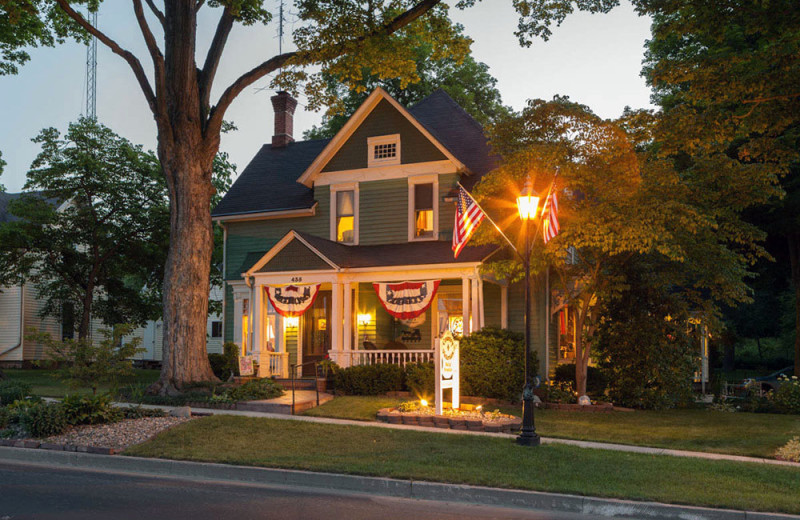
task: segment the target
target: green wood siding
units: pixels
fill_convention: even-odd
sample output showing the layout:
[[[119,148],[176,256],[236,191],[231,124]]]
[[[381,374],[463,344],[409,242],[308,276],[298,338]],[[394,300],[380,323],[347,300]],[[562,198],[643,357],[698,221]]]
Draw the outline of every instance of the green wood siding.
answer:
[[[485,326],[490,327],[501,328],[501,287],[493,283],[483,281],[484,303],[484,314]]]
[[[426,137],[402,114],[387,101],[382,99],[378,104],[321,171],[327,172],[367,168],[368,150],[367,138],[371,137],[395,134],[400,134],[401,144],[401,163],[406,164],[431,161],[443,160],[447,157]]]
[[[404,242],[408,242],[408,182],[406,178],[388,180],[363,182],[359,184],[359,245],[372,245]]]
[[[446,202],[442,199],[446,197],[451,196],[456,188],[460,178],[459,174],[443,174],[438,176],[439,186],[439,239],[450,241],[452,240],[455,212],[455,202]]]
[[[544,276],[533,278],[531,336],[532,348],[538,355],[540,374],[545,368],[545,347],[546,336],[545,332],[546,322],[546,294]],[[524,283],[514,283],[509,286],[508,318],[509,322],[509,329],[518,332],[524,332]]]
[[[257,272],[277,272],[297,270],[331,270],[331,266],[302,243],[295,239],[288,244],[263,267]]]

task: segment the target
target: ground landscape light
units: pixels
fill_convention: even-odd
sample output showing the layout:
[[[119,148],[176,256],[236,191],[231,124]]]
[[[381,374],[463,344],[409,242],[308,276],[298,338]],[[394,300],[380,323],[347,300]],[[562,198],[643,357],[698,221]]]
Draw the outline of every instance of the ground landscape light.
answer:
[[[423,407],[427,407],[428,405],[428,401],[424,399],[422,399],[421,398],[420,403]]]

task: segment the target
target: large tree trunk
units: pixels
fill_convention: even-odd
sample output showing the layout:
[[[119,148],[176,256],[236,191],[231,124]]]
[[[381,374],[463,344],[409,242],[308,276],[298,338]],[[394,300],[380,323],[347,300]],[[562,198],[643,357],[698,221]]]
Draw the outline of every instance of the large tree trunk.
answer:
[[[589,354],[589,345],[584,340],[584,329],[586,317],[586,312],[583,308],[576,313],[575,341],[576,345],[576,391],[579,397],[586,395],[587,377]]]
[[[795,326],[794,357],[794,375],[800,377],[800,232],[789,232],[787,237],[790,256],[791,276],[791,282],[794,290]]]
[[[82,304],[81,317],[80,323],[78,329],[78,340],[88,339],[90,327],[91,313],[93,302],[94,285],[90,283],[86,290]]]

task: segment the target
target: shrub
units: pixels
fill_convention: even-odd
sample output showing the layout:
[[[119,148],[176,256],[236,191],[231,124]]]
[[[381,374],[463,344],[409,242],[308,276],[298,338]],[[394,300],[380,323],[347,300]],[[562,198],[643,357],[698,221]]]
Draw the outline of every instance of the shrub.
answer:
[[[572,381],[549,381],[544,385],[545,395],[545,401],[550,403],[573,404],[577,403],[578,397],[577,392]]]
[[[608,380],[603,370],[597,367],[591,366],[587,366],[587,394],[596,397],[603,396],[608,384]],[[575,388],[576,384],[576,368],[574,363],[570,364],[561,364],[556,367],[553,379],[558,382],[570,382]]]
[[[164,410],[159,408],[144,408],[140,406],[135,406],[133,407],[126,407],[121,409],[121,413],[125,419],[136,419],[154,417],[166,417],[168,413]]]
[[[212,353],[208,355],[209,363],[214,374],[218,379],[225,380],[230,374],[227,370],[228,365],[228,361],[223,354],[216,353]]]
[[[800,437],[795,437],[785,445],[779,448],[776,453],[777,458],[788,461],[796,462],[800,462]]]
[[[123,415],[121,411],[111,406],[111,394],[101,394],[97,395],[68,395],[64,397],[62,404],[67,422],[72,425],[93,424],[101,424],[115,422],[121,420]]]
[[[61,404],[51,403],[36,403],[21,410],[19,417],[19,423],[30,436],[37,438],[48,437],[53,435],[57,435],[63,432],[67,426],[65,411]]]
[[[337,392],[352,395],[377,395],[393,391],[400,391],[403,387],[405,374],[402,367],[389,364],[376,364],[372,365],[359,365],[341,369],[334,372],[334,382]]]
[[[22,400],[31,393],[31,386],[24,382],[12,380],[4,380],[0,382],[0,406],[5,406],[18,400]]]
[[[11,413],[7,408],[2,407],[0,410],[0,430],[4,430],[10,423]]]
[[[411,363],[406,365],[405,370],[405,379],[407,389],[415,395],[422,397],[429,398],[433,396],[435,392],[435,368],[432,362],[426,363]]]
[[[790,378],[782,376],[779,387],[772,393],[772,399],[777,410],[783,413],[800,414],[800,381],[795,375]]]
[[[493,328],[485,328],[461,339],[460,352],[461,394],[466,395],[515,401],[520,400],[524,381],[524,336],[519,333]],[[535,350],[531,355],[531,374],[538,373],[539,364]]]
[[[240,376],[238,359],[241,349],[235,342],[226,342],[223,346],[223,356],[225,359],[227,364],[226,368],[226,372],[231,373],[235,376]],[[224,380],[228,379],[227,375]]]
[[[252,380],[236,388],[227,391],[225,396],[233,401],[257,400],[266,399],[272,399],[281,396],[284,392],[282,387],[273,380],[264,378]]]

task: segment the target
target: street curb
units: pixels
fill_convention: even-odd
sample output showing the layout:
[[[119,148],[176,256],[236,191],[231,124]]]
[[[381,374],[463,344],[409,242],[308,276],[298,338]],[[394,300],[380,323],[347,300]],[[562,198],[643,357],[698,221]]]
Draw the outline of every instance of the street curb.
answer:
[[[608,517],[656,520],[800,520],[800,516],[772,513],[764,513],[588,497],[574,495],[417,481],[387,478],[218,464],[120,456],[112,457],[87,453],[40,450],[23,450],[0,446],[0,462],[102,471],[115,471],[147,477],[161,477],[274,486],[289,486],[390,497],[474,504],[584,514]]]

